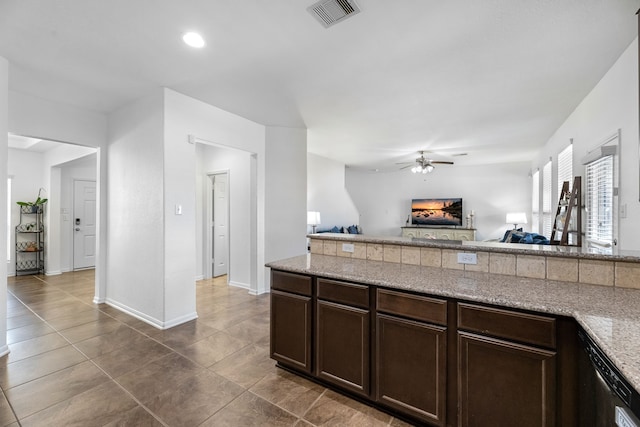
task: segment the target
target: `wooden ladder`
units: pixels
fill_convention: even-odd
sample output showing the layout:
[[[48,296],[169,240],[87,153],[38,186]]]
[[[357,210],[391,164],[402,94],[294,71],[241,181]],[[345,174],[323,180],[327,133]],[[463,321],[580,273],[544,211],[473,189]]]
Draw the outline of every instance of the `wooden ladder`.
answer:
[[[581,177],[577,175],[574,179],[572,189],[569,188],[569,181],[564,181],[559,197],[558,205],[555,217],[553,219],[553,226],[550,241],[551,245],[573,246],[582,247],[582,208],[581,185]],[[577,236],[569,244],[569,235]],[[573,214],[575,217],[575,222],[571,222]],[[573,226],[572,230],[569,226]]]

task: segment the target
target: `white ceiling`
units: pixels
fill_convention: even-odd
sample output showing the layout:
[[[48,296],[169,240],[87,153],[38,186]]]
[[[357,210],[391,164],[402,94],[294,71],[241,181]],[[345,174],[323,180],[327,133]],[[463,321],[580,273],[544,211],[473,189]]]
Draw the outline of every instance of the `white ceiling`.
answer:
[[[266,125],[308,128],[308,151],[341,161],[352,167],[381,168],[394,167],[395,162],[415,158],[415,151],[424,149],[436,152],[428,157],[455,160],[457,164],[531,160],[533,156],[637,36],[637,16],[640,0],[356,0],[362,12],[326,30],[305,10],[314,0],[229,1],[215,0],[1,0],[0,5],[0,55],[10,61],[10,89],[105,113],[140,97],[161,85]],[[203,50],[187,48],[180,36],[189,29],[201,32],[208,44]],[[447,157],[459,153],[469,153],[463,157]]]

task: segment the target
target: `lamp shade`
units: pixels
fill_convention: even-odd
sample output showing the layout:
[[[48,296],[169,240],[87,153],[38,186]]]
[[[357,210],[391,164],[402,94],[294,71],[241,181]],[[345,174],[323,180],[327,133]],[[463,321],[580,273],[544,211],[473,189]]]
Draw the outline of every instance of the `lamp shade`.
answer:
[[[319,225],[320,223],[320,212],[312,211],[308,211],[307,214],[307,224],[312,226]]]
[[[506,216],[506,223],[515,225],[518,224],[526,224],[527,222],[526,212],[513,212],[511,213],[507,213]]]

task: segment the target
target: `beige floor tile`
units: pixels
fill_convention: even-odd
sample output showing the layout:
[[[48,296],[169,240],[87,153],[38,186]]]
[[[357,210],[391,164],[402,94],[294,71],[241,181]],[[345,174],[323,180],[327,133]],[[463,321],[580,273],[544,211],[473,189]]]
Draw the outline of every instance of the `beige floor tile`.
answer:
[[[53,318],[47,319],[47,322],[54,328],[59,331],[89,323],[106,319],[111,320],[111,318],[97,309],[93,309],[91,310],[83,311],[79,313],[68,314]]]
[[[24,418],[52,405],[70,398],[109,380],[107,376],[91,362],[87,361],[39,378],[22,385],[8,389],[6,394],[19,418]]]
[[[68,367],[72,366],[87,360],[86,357],[71,346],[67,346],[5,365],[0,365],[0,385],[4,390],[8,389]]]
[[[120,419],[125,413],[138,406],[130,396],[113,382],[106,382],[72,398],[59,403],[26,418],[21,421],[23,427],[75,426],[101,426]]]
[[[317,426],[352,426],[356,427],[383,426],[388,426],[392,417],[389,415],[344,396],[328,389],[304,416],[304,419]]]
[[[145,365],[163,357],[171,353],[171,350],[165,346],[150,339],[148,339],[135,346],[127,346],[121,347],[109,353],[99,356],[92,361],[113,378],[121,376],[129,372],[139,369]]]
[[[176,349],[181,349],[212,335],[219,330],[214,328],[196,320],[191,321],[157,333],[153,335],[153,338],[169,347]]]
[[[4,394],[0,389],[0,426],[8,426],[15,422],[17,426],[17,419]]]
[[[147,408],[157,415],[166,423],[171,426],[197,426],[244,392],[245,389],[211,372],[203,371],[157,396],[146,404]]]
[[[164,392],[175,387],[180,383],[185,380],[204,371],[204,369],[180,355],[175,353],[171,353],[143,366],[137,370],[131,371],[117,378],[116,381],[140,401],[144,403],[149,401]]]
[[[34,314],[28,313],[23,315],[10,317],[7,318],[7,328],[8,330],[20,327],[42,322],[40,318]]]
[[[201,425],[202,427],[241,426],[245,427],[254,426],[258,427],[267,426],[291,426],[297,421],[297,417],[253,394],[249,392],[246,392],[211,417]]]
[[[210,367],[212,371],[248,389],[267,375],[274,372],[276,369],[274,360],[270,360],[268,347],[264,347],[253,344],[251,344],[228,356],[224,359]]]
[[[110,352],[124,346],[129,346],[136,347],[144,340],[149,340],[149,338],[127,325],[120,323],[118,327],[111,332],[93,337],[83,341],[78,342],[74,345],[89,358],[93,358]]]
[[[100,335],[112,332],[121,326],[121,322],[110,318],[108,319],[102,319],[98,321],[91,322],[59,331],[66,339],[73,343],[79,342]]]
[[[203,366],[208,367],[250,344],[250,342],[236,338],[225,332],[220,331],[206,338],[179,350],[181,354]]]
[[[164,425],[155,418],[155,417],[140,406],[137,406],[129,410],[125,411],[115,420],[104,425],[104,427],[160,427]]]
[[[42,336],[52,333],[54,330],[44,322],[40,322],[12,329],[7,331],[7,344],[13,344],[18,342],[23,341]]]
[[[7,363],[13,362],[63,347],[69,345],[69,342],[57,333],[52,333],[16,343],[10,345],[10,352],[7,356]]]
[[[304,415],[311,406],[322,394],[325,390],[325,388],[315,383],[281,369],[279,369],[275,372],[266,376],[260,381],[250,388],[251,392],[280,407],[298,416]]]

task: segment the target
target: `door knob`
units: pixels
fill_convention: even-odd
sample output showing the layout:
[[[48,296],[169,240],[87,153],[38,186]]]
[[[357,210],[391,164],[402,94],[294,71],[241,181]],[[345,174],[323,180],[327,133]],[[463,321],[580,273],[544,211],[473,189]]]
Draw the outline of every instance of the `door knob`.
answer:
[[[74,231],[80,231],[80,228],[78,227],[74,229],[76,230]]]

